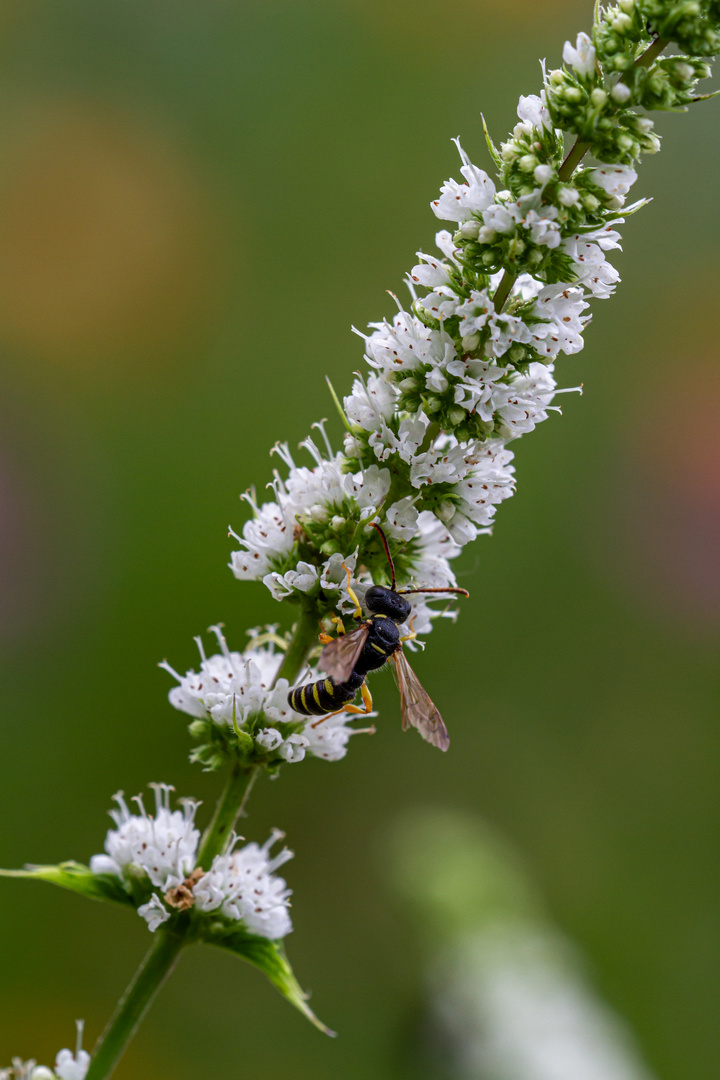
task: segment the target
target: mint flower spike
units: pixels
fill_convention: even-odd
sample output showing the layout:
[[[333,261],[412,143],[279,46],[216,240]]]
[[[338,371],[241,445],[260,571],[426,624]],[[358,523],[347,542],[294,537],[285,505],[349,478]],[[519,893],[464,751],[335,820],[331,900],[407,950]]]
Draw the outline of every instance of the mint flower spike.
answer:
[[[375,729],[353,728],[347,712],[316,718],[297,714],[287,702],[290,686],[320,679],[318,635],[357,613],[371,584],[405,588],[411,615],[399,629],[404,649],[421,648],[436,619],[457,616],[444,590],[457,588],[453,563],[466,544],[491,533],[499,507],[516,492],[514,442],[560,411],[558,395],[581,391],[577,375],[564,376],[563,366],[582,350],[594,302],[612,297],[620,279],[610,253],[621,246],[621,226],[648,201],[627,202],[642,155],[661,148],[648,111],[683,109],[705,97],[696,85],[711,74],[706,58],[720,51],[720,0],[619,0],[613,4],[596,3],[592,30],[564,43],[561,67],[542,71],[542,86],[517,101],[517,124],[498,147],[482,122],[494,176],[475,164],[457,138],[461,180],[446,179],[430,209],[443,225],[435,236],[436,252],[418,251],[405,277],[406,300],[391,294],[397,310],[359,332],[365,360],[342,397],[330,390],[343,422],[342,447],[334,447],[322,420],[296,450],[281,442],[270,452],[277,458],[265,502],[251,489],[242,496],[250,513],[235,538],[229,566],[238,581],[261,581],[276,602],[294,606],[287,634],[274,625],[253,632],[245,650],[231,650],[220,624],[209,628],[218,645],[210,654],[198,636],[199,668],[181,674],[164,661],[160,665],[176,680],[169,702],[189,719],[193,761],[209,772],[227,766],[227,784],[202,839],[195,822],[199,803],[188,799],[172,807],[170,785],[156,784],[154,812],[118,792],[104,851],[93,856],[89,867],[73,862],[1,872],[2,876],[42,879],[94,899],[111,899],[136,910],[153,936],[151,949],[97,1046],[89,1069],[83,1051],[62,1051],[53,1071],[32,1062],[15,1062],[0,1080],[86,1080],[106,1080],[184,946],[201,941],[231,952],[259,968],[291,1003],[327,1033],[310,1009],[282,949],[290,930],[290,890],[278,871],[291,856],[275,830],[264,844],[241,841],[234,831],[260,772],[275,776],[282,766],[317,757],[334,762],[345,756],[351,735]],[[673,41],[681,55],[661,55]]]

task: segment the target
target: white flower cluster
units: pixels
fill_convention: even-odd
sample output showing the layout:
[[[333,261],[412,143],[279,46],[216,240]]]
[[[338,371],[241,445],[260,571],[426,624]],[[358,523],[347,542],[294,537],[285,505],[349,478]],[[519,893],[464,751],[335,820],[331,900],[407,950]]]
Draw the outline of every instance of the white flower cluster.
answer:
[[[90,1055],[82,1049],[83,1021],[77,1021],[77,1041],[75,1053],[68,1049],[61,1049],[56,1058],[54,1069],[39,1064],[34,1060],[23,1061],[19,1058],[14,1058],[11,1067],[4,1069],[0,1069],[0,1080],[84,1080],[90,1067]]]
[[[294,856],[286,847],[271,858],[270,848],[285,835],[275,829],[264,845],[250,843],[239,849],[233,845],[228,852],[215,858],[210,869],[194,887],[197,909],[206,912],[219,910],[226,919],[243,922],[254,934],[273,940],[285,937],[292,929],[288,908],[288,901],[291,894],[282,878],[274,876],[277,869]]]
[[[605,253],[619,245],[617,214],[638,174],[628,165],[598,165],[580,170],[573,182],[558,180],[557,166],[541,159],[544,144],[557,152],[559,133],[554,131],[544,93],[520,98],[517,124],[501,155],[511,169],[526,143],[536,154],[522,153],[517,167],[527,180],[521,190],[499,190],[489,175],[472,163],[458,141],[463,181],[447,180],[431,209],[456,230],[437,233],[438,257],[420,252],[408,279],[413,304],[389,320],[372,324],[364,338],[369,374],[357,377],[342,406],[347,428],[343,454],[333,454],[321,424],[327,455],[309,439],[303,444],[315,458],[315,467],[297,466],[286,446],[276,448],[289,470],[286,478],[274,475],[274,501],[260,505],[248,494],[254,517],[246,523],[230,565],[238,579],[262,579],[277,599],[338,593],[336,608],[347,610],[344,574],[358,563],[361,584],[373,576],[365,555],[370,520],[381,523],[396,553],[405,554],[404,576],[417,585],[454,585],[448,560],[480,533],[490,531],[498,504],[514,493],[513,454],[507,443],[531,431],[557,409],[554,365],[559,357],[581,351],[589,298],[611,296],[619,277]],[[565,61],[583,72],[591,58],[583,38],[575,49],[567,45]],[[418,598],[419,623],[426,633],[432,612],[427,599]],[[494,302],[501,283],[517,264],[504,304]],[[587,225],[586,214],[595,214],[593,227]]]
[[[233,731],[235,725],[247,731],[254,741],[256,754],[275,755],[289,763],[302,761],[307,754],[335,762],[344,757],[350,737],[359,732],[348,725],[352,717],[344,712],[317,723],[317,718],[297,714],[288,704],[289,680],[276,677],[283,655],[272,640],[258,645],[252,643],[245,653],[231,652],[219,626],[210,628],[217,638],[221,653],[206,657],[201,638],[195,638],[202,658],[199,673],[192,670],[181,676],[164,661],[161,666],[175,677],[180,684],[169,692],[170,704],[194,718],[210,721],[221,730]],[[307,674],[307,681],[322,677],[312,669]]]
[[[151,933],[169,919],[174,908],[182,910],[195,905],[199,911],[208,912],[218,909],[229,922],[241,922],[250,933],[275,940],[286,935],[292,928],[288,911],[289,892],[283,879],[275,876],[273,871],[293,856],[287,849],[271,858],[270,848],[282,834],[275,831],[262,848],[253,842],[238,848],[236,839],[230,851],[215,857],[207,872],[196,866],[200,835],[194,821],[198,803],[190,799],[181,800],[182,810],[170,809],[170,785],[154,783],[156,805],[154,815],[148,815],[141,796],[134,797],[139,813],[131,813],[121,791],[114,796],[119,808],[109,812],[117,828],[108,831],[105,842],[105,853],[92,856],[89,867],[95,874],[114,874],[126,882],[137,881],[138,876],[146,875],[155,890],[149,900],[138,908],[138,912],[147,922]],[[69,1075],[62,1080],[75,1080]]]

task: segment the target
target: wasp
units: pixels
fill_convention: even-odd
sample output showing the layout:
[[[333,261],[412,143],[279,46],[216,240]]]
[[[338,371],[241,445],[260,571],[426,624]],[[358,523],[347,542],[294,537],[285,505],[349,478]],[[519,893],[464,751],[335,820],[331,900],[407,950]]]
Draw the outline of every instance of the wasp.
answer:
[[[351,576],[348,570],[348,592],[356,606],[354,616],[361,624],[346,634],[341,620],[334,616],[339,636],[319,635],[324,646],[318,665],[327,677],[292,689],[287,696],[291,708],[303,715],[323,717],[318,724],[329,716],[342,712],[366,714],[372,710],[372,698],[366,683],[366,675],[391,661],[400,694],[402,728],[415,727],[426,741],[444,751],[449,748],[449,735],[439,712],[410,666],[402,649],[403,642],[416,637],[414,632],[401,639],[399,628],[410,616],[412,608],[405,595],[411,593],[449,593],[468,596],[468,592],[460,588],[439,588],[397,589],[394,565],[385,534],[374,521],[370,525],[379,533],[391,571],[391,588],[372,584],[365,594],[364,602],[369,615],[364,619],[361,605],[350,584]],[[362,696],[364,708],[351,704],[359,689]]]

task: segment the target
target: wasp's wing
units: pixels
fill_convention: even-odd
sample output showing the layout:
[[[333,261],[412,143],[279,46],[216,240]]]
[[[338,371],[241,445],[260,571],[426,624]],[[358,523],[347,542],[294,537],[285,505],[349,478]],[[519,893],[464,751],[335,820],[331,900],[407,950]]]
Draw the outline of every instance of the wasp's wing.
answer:
[[[439,712],[410,666],[402,651],[398,650],[391,658],[395,666],[395,673],[401,699],[401,714],[403,731],[410,726],[415,727],[424,739],[444,752],[449,748],[449,736],[445,725]]]
[[[347,680],[354,669],[364,646],[370,628],[367,623],[346,634],[339,635],[325,646],[320,656],[319,663],[319,668],[338,682],[343,682]]]

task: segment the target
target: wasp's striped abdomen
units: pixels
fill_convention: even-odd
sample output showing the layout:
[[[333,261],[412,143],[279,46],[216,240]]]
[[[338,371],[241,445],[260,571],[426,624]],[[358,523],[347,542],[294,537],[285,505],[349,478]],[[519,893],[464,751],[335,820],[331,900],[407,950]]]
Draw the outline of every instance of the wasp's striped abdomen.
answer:
[[[288,701],[292,709],[303,715],[322,716],[339,710],[354,699],[365,678],[353,673],[346,682],[339,684],[333,679],[329,677],[296,688],[289,693]]]

